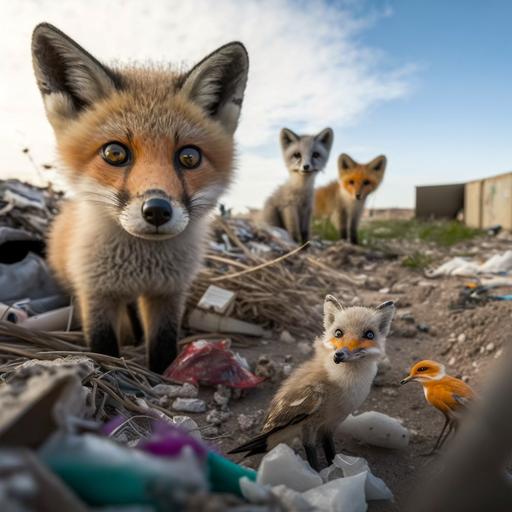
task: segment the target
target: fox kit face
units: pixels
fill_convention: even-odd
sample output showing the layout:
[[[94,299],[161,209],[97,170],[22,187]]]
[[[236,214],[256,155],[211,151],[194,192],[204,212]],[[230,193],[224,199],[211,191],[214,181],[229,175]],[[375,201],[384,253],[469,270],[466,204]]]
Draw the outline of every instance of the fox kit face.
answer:
[[[376,190],[380,184],[383,178],[387,162],[386,157],[382,155],[378,157],[366,164],[359,164],[346,154],[341,154],[338,160],[338,169],[340,184],[341,188],[350,194],[350,196],[356,200],[365,200],[369,194]]]
[[[298,135],[286,128],[282,128],[280,135],[280,140],[285,163],[290,173],[309,174],[315,173],[323,170],[327,162],[332,145],[334,136],[331,128],[326,128],[314,136],[308,135]]]
[[[186,73],[176,73],[161,69],[115,69],[104,66],[69,38],[51,25],[41,24],[34,31],[32,47],[35,75],[42,94],[48,118],[54,129],[60,155],[80,198],[100,209],[131,235],[151,239],[164,239],[173,237],[184,231],[188,225],[211,209],[231,181],[233,153],[233,134],[237,125],[247,78],[248,60],[245,48],[239,43],[231,43],[215,51]]]
[[[332,352],[332,356],[335,363],[348,363],[365,358],[378,358],[384,354],[385,340],[389,332],[395,309],[393,301],[389,301],[382,304],[375,309],[360,307],[343,308],[337,299],[331,295],[327,295],[324,304],[324,334],[322,338],[323,346]]]

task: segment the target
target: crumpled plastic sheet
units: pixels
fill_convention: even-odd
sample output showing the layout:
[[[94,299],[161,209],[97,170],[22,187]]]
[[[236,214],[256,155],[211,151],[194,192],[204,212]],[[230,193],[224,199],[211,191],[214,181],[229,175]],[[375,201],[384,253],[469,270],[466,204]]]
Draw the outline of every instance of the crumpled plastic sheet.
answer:
[[[178,356],[164,373],[164,377],[180,382],[188,382],[196,385],[200,384],[207,385],[217,385],[221,384],[229,387],[245,389],[255,387],[265,379],[256,376],[243,366],[238,358],[228,348],[228,341],[210,342],[200,340],[189,344]]]
[[[481,264],[473,260],[461,257],[455,257],[447,261],[434,270],[427,272],[428,277],[437,277],[446,275],[459,276],[474,276],[478,274],[505,274],[512,271],[512,249],[502,253],[496,254]]]

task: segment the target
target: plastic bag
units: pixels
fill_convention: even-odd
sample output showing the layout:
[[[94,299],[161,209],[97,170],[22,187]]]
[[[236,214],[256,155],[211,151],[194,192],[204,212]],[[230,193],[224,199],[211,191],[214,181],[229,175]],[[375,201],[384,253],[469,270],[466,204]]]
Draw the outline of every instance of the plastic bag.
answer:
[[[200,383],[206,385],[223,385],[235,388],[251,388],[261,383],[264,379],[253,374],[241,364],[240,359],[229,350],[229,342],[226,340],[215,342],[201,340],[189,344],[179,355],[164,373],[164,377],[181,382],[188,382],[196,385]]]

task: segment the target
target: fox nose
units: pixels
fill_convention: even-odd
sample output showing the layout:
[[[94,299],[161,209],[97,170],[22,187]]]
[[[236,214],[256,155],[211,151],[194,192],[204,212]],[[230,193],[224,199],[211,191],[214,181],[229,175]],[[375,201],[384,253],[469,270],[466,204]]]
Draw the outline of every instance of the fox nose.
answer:
[[[155,226],[156,227],[160,226],[168,222],[172,216],[172,208],[170,203],[168,200],[161,198],[151,198],[143,203],[142,208],[142,215],[146,222]]]
[[[359,200],[360,200],[362,196],[361,193],[356,193],[356,199]]]
[[[308,171],[310,169],[310,165],[308,164],[304,164],[303,166],[303,170]]]
[[[337,350],[334,355],[333,359],[335,364],[337,364],[341,363],[345,361],[347,357],[347,353],[346,349],[341,349],[343,350]]]

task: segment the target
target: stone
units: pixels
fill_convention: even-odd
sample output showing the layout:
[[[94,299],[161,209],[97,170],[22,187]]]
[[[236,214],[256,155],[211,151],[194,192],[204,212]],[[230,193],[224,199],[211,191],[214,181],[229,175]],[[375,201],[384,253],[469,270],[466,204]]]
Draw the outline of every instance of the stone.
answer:
[[[176,398],[172,404],[172,409],[176,411],[194,413],[201,413],[206,411],[206,404],[203,400],[195,398]]]
[[[196,398],[198,395],[198,388],[192,384],[186,383],[182,385],[176,385],[158,384],[151,389],[159,396],[165,396],[173,398]]]

